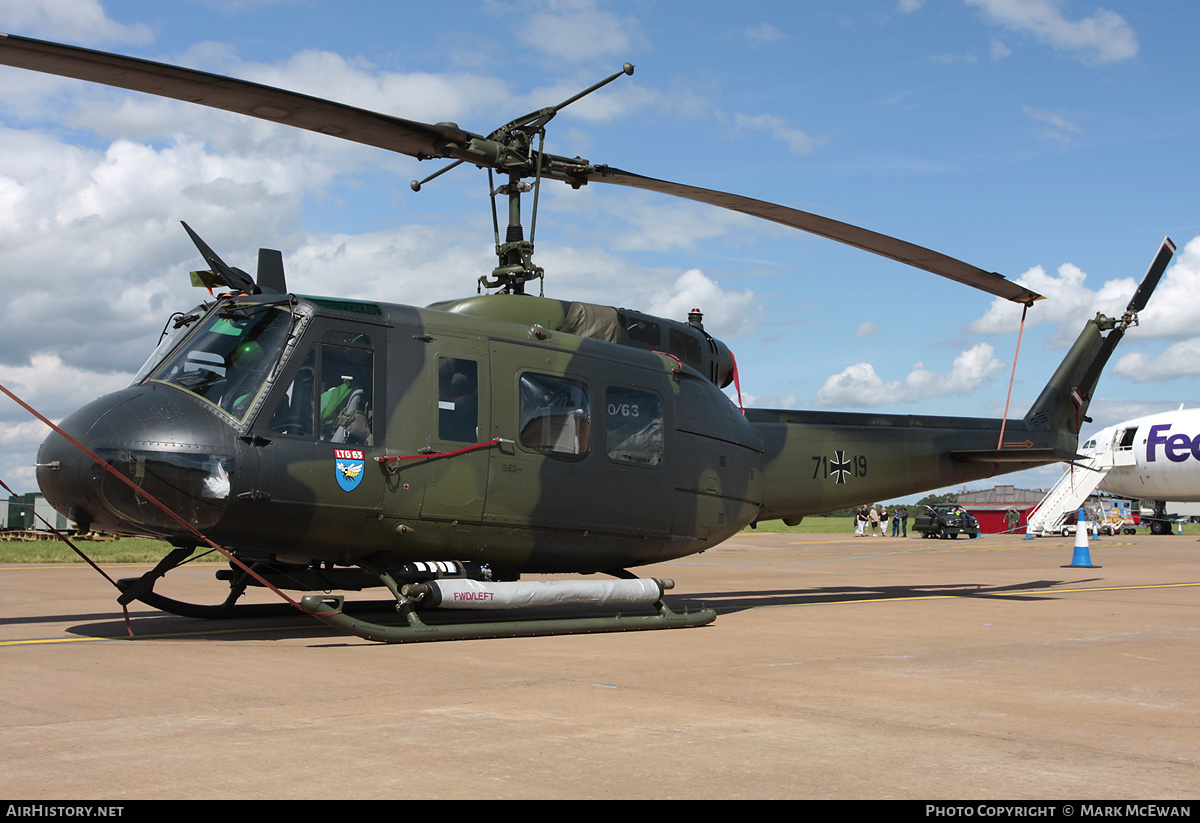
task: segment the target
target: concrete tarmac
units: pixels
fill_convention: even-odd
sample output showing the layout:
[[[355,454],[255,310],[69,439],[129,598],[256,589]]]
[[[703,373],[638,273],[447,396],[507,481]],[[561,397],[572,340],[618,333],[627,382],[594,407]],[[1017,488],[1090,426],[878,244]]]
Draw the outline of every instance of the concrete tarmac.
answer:
[[[699,556],[639,571],[678,581],[668,600],[674,609],[702,603],[719,610],[716,623],[700,628],[618,634],[384,645],[342,636],[305,615],[205,623],[131,606],[131,640],[112,588],[91,569],[80,565],[0,567],[0,797],[13,799],[364,798],[842,798],[977,799],[1193,799],[1200,795],[1200,546],[1194,536],[1110,537],[1090,542],[1091,568],[1071,568],[1074,539],[987,536],[971,541],[748,533]],[[208,564],[173,571],[160,589],[164,594],[211,604],[224,596]],[[116,567],[113,577],[141,575],[145,567]]]

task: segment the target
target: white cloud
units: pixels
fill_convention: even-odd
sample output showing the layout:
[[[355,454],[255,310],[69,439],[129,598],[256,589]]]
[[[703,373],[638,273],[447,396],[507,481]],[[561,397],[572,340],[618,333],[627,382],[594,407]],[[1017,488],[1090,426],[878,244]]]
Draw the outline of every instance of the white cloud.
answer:
[[[1082,129],[1074,119],[1077,115],[1067,112],[1043,110],[1025,106],[1022,111],[1030,119],[1039,124],[1037,132],[1039,137],[1054,139],[1063,142],[1069,142],[1072,136],[1082,133]]]
[[[1191,339],[1170,345],[1166,350],[1155,356],[1139,352],[1134,352],[1121,357],[1113,368],[1114,372],[1135,382],[1163,382],[1183,377],[1200,375],[1200,337]]]
[[[423,122],[435,122],[464,119],[514,97],[505,83],[496,78],[467,73],[396,72],[381,70],[362,60],[351,60],[332,52],[311,49],[297,53],[284,62],[276,64],[249,63],[228,58],[218,61],[221,70],[249,80],[271,86],[285,88],[367,109]]]
[[[150,42],[154,30],[143,24],[124,25],[110,18],[98,0],[4,0],[0,0],[0,16],[7,32],[92,44],[105,43],[123,43],[144,44]]]
[[[756,43],[768,43],[777,42],[790,39],[789,35],[785,33],[772,24],[768,23],[763,23],[758,25],[746,27],[742,29],[742,33],[745,38]]]
[[[1057,271],[1057,276],[1047,274],[1041,266],[1036,266],[1014,280],[1045,296],[1045,300],[1039,301],[1030,308],[1026,317],[1026,326],[1031,327],[1044,322],[1058,324],[1058,328],[1050,341],[1052,345],[1061,345],[1073,340],[1081,325],[1100,311],[1111,316],[1121,314],[1135,290],[1136,284],[1132,277],[1108,281],[1096,292],[1085,287],[1086,274],[1075,265],[1066,262]],[[985,314],[968,325],[968,331],[979,334],[1006,334],[1014,332],[1019,328],[1022,314],[1022,307],[1001,298],[996,298]]]
[[[978,61],[974,54],[958,54],[944,53],[930,58],[932,62],[938,63],[949,64],[963,63],[972,64]]]
[[[869,407],[953,395],[970,395],[1003,368],[1003,362],[994,357],[994,349],[986,343],[979,343],[955,358],[950,374],[938,374],[925,368],[924,363],[917,363],[904,379],[884,382],[870,363],[855,364],[828,378],[818,392],[818,401],[823,406]]]
[[[1200,237],[1195,237],[1176,255],[1146,307],[1139,315],[1137,326],[1131,327],[1121,345],[1126,350],[1140,341],[1169,340],[1179,341],[1155,355],[1139,352],[1130,352],[1120,357],[1111,368],[1115,373],[1139,382],[1160,382],[1184,376],[1200,375],[1200,339],[1195,336],[1200,326],[1200,305],[1194,297],[1200,292]],[[1109,280],[1093,291],[1086,286],[1086,274],[1073,264],[1065,264],[1058,269],[1057,276],[1049,275],[1040,267],[1034,267],[1016,280],[1046,296],[1029,310],[1026,322],[1027,328],[1045,322],[1057,325],[1048,342],[1053,346],[1064,346],[1073,341],[1080,327],[1099,312],[1111,317],[1121,317],[1139,282],[1132,277]],[[1019,327],[1021,307],[997,298],[986,313],[968,326],[969,332],[981,334],[1013,333]]]
[[[739,130],[765,131],[773,138],[782,142],[795,154],[806,155],[829,143],[834,134],[812,135],[805,131],[794,127],[786,119],[773,115],[755,115],[735,114],[733,117],[735,125]]]
[[[56,423],[85,402],[128,385],[131,374],[122,372],[101,372],[67,365],[55,354],[38,354],[26,365],[18,367],[0,364],[0,383],[37,411]],[[5,396],[0,396],[0,479],[20,493],[36,489],[34,465],[38,446],[50,431],[46,425]]]
[[[1100,395],[1089,407],[1088,416],[1093,418],[1093,422],[1084,428],[1083,433],[1086,436],[1099,430],[1118,423],[1178,408],[1181,404],[1179,400],[1153,401],[1126,399],[1117,399],[1109,400]],[[1194,401],[1186,404],[1188,408],[1196,408]]]
[[[704,324],[707,331],[717,337],[734,338],[753,331],[761,320],[763,311],[751,290],[733,291],[722,288],[717,282],[696,269],[683,272],[670,286],[659,290],[651,296],[648,312],[667,318],[684,320],[691,309],[699,308],[704,315]]]
[[[1004,59],[1012,55],[1012,50],[1004,42],[997,38],[993,38],[990,44],[989,52],[992,59],[997,60]]]
[[[599,93],[590,94],[562,110],[562,117],[581,120],[589,124],[613,122],[638,110],[668,105],[662,96],[625,78],[619,78]],[[594,76],[580,82],[564,81],[552,86],[541,87],[531,90],[517,107],[536,110],[549,104],[557,104],[575,95],[583,88],[595,81]],[[570,140],[569,145],[576,146],[576,140]],[[558,139],[562,140],[563,134],[557,134]],[[546,144],[549,151],[549,137]]]
[[[289,252],[285,260],[289,290],[308,294],[336,294],[347,298],[370,299],[421,305],[462,296],[471,283],[471,277],[489,273],[497,262],[486,247],[463,245],[459,230],[422,226],[413,226],[359,234],[309,234],[300,246]],[[446,272],[462,273],[448,278]]]
[[[1195,298],[1200,292],[1200,237],[1196,237],[1185,244],[1182,251],[1177,253],[1147,305],[1140,315],[1140,325],[1134,333],[1143,338],[1182,338],[1194,336],[1200,328],[1200,302]]]
[[[56,355],[43,353],[32,356],[30,365],[19,367],[4,366],[0,371],[3,384],[28,404],[55,422],[75,407],[85,402],[128,385],[131,374],[118,372],[105,374],[69,366]],[[6,428],[1,443],[15,442],[13,431]],[[3,418],[14,421],[14,415],[5,412]],[[20,417],[29,414],[18,409]],[[27,431],[18,424],[17,431]]]
[[[692,249],[699,242],[742,232],[752,232],[760,227],[760,222],[739,213],[706,205],[680,201],[659,196],[644,197],[605,198],[602,207],[612,215],[627,221],[628,229],[619,232],[612,237],[612,247],[621,251],[663,251]]]
[[[1099,312],[1115,318],[1122,315],[1139,281],[1131,276],[1107,281],[1094,291],[1086,286],[1087,274],[1068,262],[1059,267],[1057,276],[1049,275],[1038,265],[1015,280],[1047,297],[1031,306],[1026,321],[1027,327],[1043,322],[1056,323],[1059,327],[1050,342],[1056,346],[1072,341],[1082,324]],[[1200,327],[1200,304],[1194,298],[1200,291],[1200,236],[1185,244],[1182,252],[1177,253],[1146,307],[1140,314],[1139,322],[1126,339],[1174,339],[1192,337]],[[1022,307],[997,297],[984,315],[968,325],[969,332],[983,334],[1011,333],[1019,327]]]
[[[1141,352],[1132,352],[1121,357],[1112,368],[1116,373],[1136,382],[1162,382],[1182,377],[1200,375],[1200,337],[1195,336],[1200,326],[1200,306],[1194,297],[1200,290],[1200,237],[1192,239],[1175,258],[1146,307],[1139,315],[1139,325],[1130,331],[1127,339],[1181,339],[1154,356]]]
[[[618,14],[601,8],[592,0],[542,0],[531,5],[541,8],[525,16],[518,27],[519,37],[526,45],[557,59],[584,61],[603,56],[623,56],[631,52],[641,39],[640,30],[636,17]]]
[[[798,400],[797,394],[792,393],[781,395],[776,394],[759,396],[743,391],[741,395],[741,405],[747,408],[792,409],[797,408]],[[736,387],[731,385],[724,390],[733,402],[737,403],[738,399]]]
[[[988,21],[1001,25],[1012,31],[1028,33],[1057,49],[1073,54],[1085,62],[1094,63],[1117,62],[1133,58],[1139,51],[1138,35],[1120,15],[1100,7],[1091,16],[1077,20],[1068,20],[1064,14],[1060,0],[966,0],[967,4],[980,8]]]

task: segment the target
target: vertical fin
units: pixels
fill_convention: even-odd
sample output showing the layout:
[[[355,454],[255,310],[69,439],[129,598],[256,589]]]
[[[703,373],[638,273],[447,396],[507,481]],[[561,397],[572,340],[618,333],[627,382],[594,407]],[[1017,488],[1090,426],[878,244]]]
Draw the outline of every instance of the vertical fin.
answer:
[[[1137,324],[1137,313],[1144,308],[1173,256],[1176,247],[1168,236],[1164,241],[1121,318],[1110,318],[1100,314],[1089,321],[1025,418],[1031,429],[1065,431],[1078,436],[1081,423],[1087,422],[1086,413],[1103,370],[1128,327]]]
[[[282,294],[287,294],[282,253],[277,250],[260,248],[259,253],[257,274],[258,286],[261,291]]]

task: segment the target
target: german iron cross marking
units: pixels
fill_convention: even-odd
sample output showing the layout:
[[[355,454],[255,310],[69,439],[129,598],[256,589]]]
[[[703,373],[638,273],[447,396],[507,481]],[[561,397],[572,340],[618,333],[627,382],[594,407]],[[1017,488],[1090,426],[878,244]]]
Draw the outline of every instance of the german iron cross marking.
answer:
[[[835,477],[836,484],[845,484],[846,478],[851,472],[851,461],[845,457],[845,452],[841,450],[837,450],[833,459],[830,464],[830,471]]]

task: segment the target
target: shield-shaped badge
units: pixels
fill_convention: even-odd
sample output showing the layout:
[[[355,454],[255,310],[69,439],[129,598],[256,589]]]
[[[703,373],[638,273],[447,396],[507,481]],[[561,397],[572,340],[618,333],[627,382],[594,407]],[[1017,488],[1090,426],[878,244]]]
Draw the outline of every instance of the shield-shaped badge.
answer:
[[[349,492],[357,488],[363,478],[365,466],[365,455],[360,450],[335,449],[335,473],[338,484],[345,491]]]

